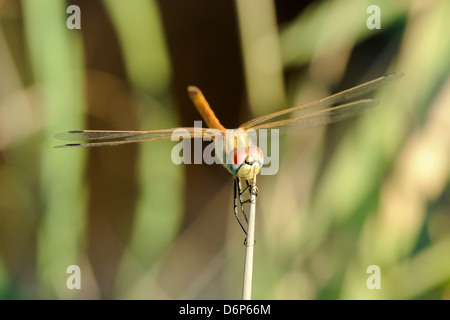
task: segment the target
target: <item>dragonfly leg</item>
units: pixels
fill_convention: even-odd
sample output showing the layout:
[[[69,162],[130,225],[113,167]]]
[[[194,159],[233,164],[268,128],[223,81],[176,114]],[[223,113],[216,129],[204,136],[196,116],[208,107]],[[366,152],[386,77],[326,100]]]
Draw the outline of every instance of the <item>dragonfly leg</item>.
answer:
[[[247,215],[245,211],[245,204],[250,202],[250,198],[246,200],[243,200],[243,194],[249,190],[250,186],[249,182],[246,180],[247,187],[243,190],[242,190],[241,186],[240,181],[238,181],[239,195],[239,201],[241,205],[241,210],[246,222],[248,223],[248,219]]]
[[[235,190],[237,187],[239,196],[239,201],[241,205],[241,210],[244,217],[248,226],[248,217],[245,211],[245,204],[249,203],[249,204],[253,203],[251,201],[251,196],[253,195],[256,197],[259,190],[256,184],[251,183],[247,180],[245,180],[246,184],[246,186],[243,190],[241,186],[241,181],[238,177],[235,180]],[[235,192],[235,214],[237,214],[237,208],[236,189]],[[246,191],[249,195],[249,199],[243,200],[243,196]],[[244,245],[248,244],[247,243],[247,236],[244,241]]]
[[[243,209],[241,199],[242,195],[240,191],[241,191],[240,185],[239,178],[236,177],[235,179],[234,190],[234,213],[236,218],[238,222],[245,234],[247,234],[247,232],[244,226],[239,217],[238,212],[238,206],[237,204],[238,198],[239,196],[239,201],[241,204],[241,210]],[[244,210],[243,212],[246,222],[248,222],[247,216],[246,216]]]
[[[241,195],[248,191],[251,193],[254,193],[255,196],[257,196],[259,192],[259,189],[255,183],[254,187],[248,180],[245,180],[247,186],[246,186],[244,190],[241,191]],[[249,202],[251,201],[247,200],[243,202]]]
[[[252,183],[251,185],[247,179],[246,182],[247,186],[242,190],[239,184],[239,197],[241,206],[241,210],[247,222],[248,222],[248,219],[246,214],[244,205],[247,203],[251,203],[250,198],[246,199],[248,200],[243,200],[242,196],[245,192],[249,192],[247,193],[251,194],[253,193],[255,196],[256,197],[259,191],[258,187],[256,185],[252,186]]]

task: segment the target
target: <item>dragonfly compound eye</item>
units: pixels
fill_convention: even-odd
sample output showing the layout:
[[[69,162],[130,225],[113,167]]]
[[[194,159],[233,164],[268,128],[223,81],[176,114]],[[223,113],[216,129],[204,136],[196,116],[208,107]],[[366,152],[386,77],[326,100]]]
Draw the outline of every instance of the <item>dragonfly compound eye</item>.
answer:
[[[258,147],[253,145],[248,148],[247,159],[250,158],[254,161],[252,162],[261,162],[261,166],[262,166],[263,158],[264,158],[262,150]]]
[[[228,159],[228,163],[236,165],[240,165],[244,163],[248,155],[247,154],[245,150],[245,148],[235,148],[230,154]]]
[[[236,148],[230,152],[228,156],[226,165],[229,171],[235,175],[242,176],[242,179],[248,175],[252,174],[253,168],[257,167],[258,173],[263,164],[263,153],[259,147],[255,146],[250,146],[247,148]]]

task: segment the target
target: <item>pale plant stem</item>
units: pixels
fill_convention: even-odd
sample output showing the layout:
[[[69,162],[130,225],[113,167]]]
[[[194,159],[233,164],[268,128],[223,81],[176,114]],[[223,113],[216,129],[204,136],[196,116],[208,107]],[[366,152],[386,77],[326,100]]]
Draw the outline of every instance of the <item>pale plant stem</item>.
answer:
[[[244,273],[243,281],[242,300],[251,300],[252,281],[253,265],[254,240],[255,228],[255,219],[256,197],[256,172],[253,176],[252,184],[251,186],[250,205],[248,218],[247,235],[245,243],[245,250]]]

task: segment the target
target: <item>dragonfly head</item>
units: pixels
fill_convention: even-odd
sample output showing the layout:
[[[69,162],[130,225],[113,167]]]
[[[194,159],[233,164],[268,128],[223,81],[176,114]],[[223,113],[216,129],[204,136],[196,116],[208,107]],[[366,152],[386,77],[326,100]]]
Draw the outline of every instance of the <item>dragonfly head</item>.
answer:
[[[229,171],[234,175],[242,179],[248,180],[252,178],[255,171],[257,175],[264,163],[263,153],[259,147],[253,145],[245,148],[240,147],[236,148],[229,153],[227,160],[226,166]]]

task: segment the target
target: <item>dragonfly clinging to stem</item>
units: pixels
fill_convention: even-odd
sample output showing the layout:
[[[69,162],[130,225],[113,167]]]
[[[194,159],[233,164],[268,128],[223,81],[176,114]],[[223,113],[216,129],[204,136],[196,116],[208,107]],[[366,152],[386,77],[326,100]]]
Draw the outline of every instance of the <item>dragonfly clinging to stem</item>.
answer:
[[[86,141],[79,143],[73,143],[57,146],[58,147],[80,147],[111,146],[146,141],[169,140],[175,132],[183,138],[209,138],[221,143],[220,151],[225,168],[234,176],[234,213],[242,229],[246,234],[246,229],[238,214],[238,200],[241,206],[241,212],[247,222],[247,217],[243,205],[249,200],[243,200],[243,194],[250,189],[250,182],[254,173],[258,174],[264,164],[264,154],[260,148],[249,139],[249,131],[256,132],[265,129],[278,129],[282,132],[311,128],[343,120],[362,112],[374,106],[379,102],[375,99],[355,99],[375,90],[400,78],[403,73],[393,73],[378,78],[322,99],[283,110],[253,119],[232,130],[228,130],[220,123],[200,90],[194,86],[188,86],[188,94],[209,128],[189,127],[142,131],[77,130],[58,133],[55,138],[72,141]],[[294,116],[285,120],[282,116]],[[223,139],[216,139],[222,134]]]

